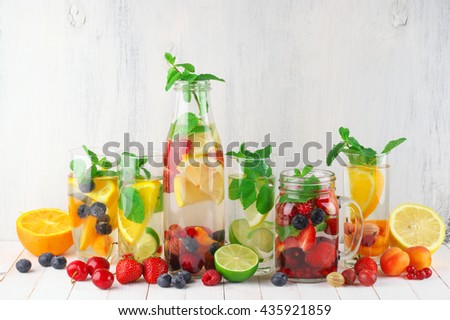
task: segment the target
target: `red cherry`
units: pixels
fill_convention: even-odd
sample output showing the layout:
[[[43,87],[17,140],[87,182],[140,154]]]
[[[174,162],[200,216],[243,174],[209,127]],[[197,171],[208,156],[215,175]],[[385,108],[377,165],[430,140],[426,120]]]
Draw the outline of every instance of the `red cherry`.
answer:
[[[432,270],[429,268],[427,267],[422,270],[423,271],[424,271],[426,276],[424,277],[427,278],[431,277],[432,273]]]
[[[426,278],[426,272],[424,270],[420,270],[416,272],[416,276],[415,274],[417,280],[422,280]]]
[[[407,273],[406,277],[407,277],[408,280],[412,280],[415,279],[415,274],[413,273]]]
[[[106,259],[102,257],[92,257],[87,261],[87,265],[89,273],[92,276],[94,272],[98,269],[104,269],[109,270],[110,268],[110,264],[107,259]]]
[[[413,266],[408,266],[406,269],[406,270],[408,274],[413,274],[413,276],[416,272],[417,271],[415,267]]]
[[[66,268],[67,273],[72,280],[73,281],[82,281],[86,279],[88,275],[88,269],[87,264],[80,260],[75,260],[70,263]]]
[[[93,273],[92,277],[92,281],[94,285],[103,290],[108,289],[111,287],[114,281],[114,276],[109,270],[105,269],[98,269]]]

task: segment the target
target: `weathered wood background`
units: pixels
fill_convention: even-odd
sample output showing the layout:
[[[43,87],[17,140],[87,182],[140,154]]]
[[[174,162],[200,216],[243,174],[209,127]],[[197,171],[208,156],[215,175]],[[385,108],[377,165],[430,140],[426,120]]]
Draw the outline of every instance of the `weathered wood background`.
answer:
[[[162,1],[0,0],[0,212],[4,218],[0,226],[0,240],[16,239],[14,224],[19,212],[41,207],[66,207],[66,175],[68,171],[68,150],[81,144],[101,145],[108,141],[122,141],[126,131],[134,141],[160,143],[164,140],[173,112],[173,94],[164,92],[166,69],[163,53],[169,50],[183,61],[192,62],[201,71],[214,73],[226,79],[226,84],[217,83],[212,87],[214,115],[224,143],[246,140],[260,141],[268,132],[275,142],[292,141],[298,153],[309,140],[326,145],[326,131],[336,133],[339,126],[347,126],[362,143],[381,149],[388,140],[402,136],[409,140],[391,155],[391,185],[392,207],[404,202],[416,202],[432,206],[447,220],[450,207],[450,1],[428,0],[265,1],[221,0]],[[310,153],[310,160],[325,159],[325,148]],[[332,168],[341,178],[343,169],[336,165]]]

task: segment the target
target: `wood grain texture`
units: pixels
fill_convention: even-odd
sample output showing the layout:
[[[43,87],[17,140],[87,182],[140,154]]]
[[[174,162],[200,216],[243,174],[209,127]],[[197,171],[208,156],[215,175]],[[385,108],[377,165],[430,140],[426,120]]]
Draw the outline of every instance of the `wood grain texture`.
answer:
[[[192,62],[202,72],[207,71],[222,76],[228,82],[213,84],[212,108],[223,142],[250,140],[260,141],[268,132],[275,142],[292,141],[296,152],[303,152],[303,146],[311,140],[325,145],[326,131],[336,133],[339,126],[348,126],[361,141],[379,149],[390,139],[405,136],[409,140],[392,154],[391,207],[407,201],[426,204],[436,209],[446,220],[450,207],[449,187],[450,183],[450,50],[450,3],[444,0],[318,1],[248,1],[233,0],[103,1],[0,0],[0,167],[3,173],[0,189],[0,212],[4,218],[0,228],[0,240],[16,240],[14,222],[20,212],[41,207],[66,207],[65,176],[68,170],[68,149],[82,145],[102,145],[108,141],[122,141],[126,131],[134,141],[161,143],[165,138],[174,105],[173,94],[164,92],[166,68],[162,53],[169,50],[184,61]],[[310,152],[308,160],[325,159],[325,149]],[[332,169],[342,178],[343,169],[335,164]]]

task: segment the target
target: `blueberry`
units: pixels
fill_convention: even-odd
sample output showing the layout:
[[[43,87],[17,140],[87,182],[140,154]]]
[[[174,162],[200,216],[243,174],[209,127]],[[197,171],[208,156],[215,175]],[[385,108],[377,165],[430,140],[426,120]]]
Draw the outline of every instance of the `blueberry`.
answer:
[[[110,223],[111,219],[109,215],[105,214],[107,215],[102,216],[104,217],[97,218],[97,223],[103,222]]]
[[[51,265],[51,261],[54,256],[52,253],[48,252],[41,254],[38,259],[39,264],[44,267],[50,267]]]
[[[86,193],[92,192],[95,188],[95,184],[93,180],[89,180],[88,182],[79,183],[79,188],[81,192]]]
[[[182,269],[183,270],[181,270],[176,274],[182,276],[185,280],[186,284],[187,283],[191,282],[192,277],[191,273],[187,271]]]
[[[54,256],[51,260],[51,266],[56,269],[63,269],[66,267],[67,261],[65,257],[63,256]]]
[[[215,231],[212,235],[212,238],[217,241],[219,242],[223,242],[225,238],[225,232],[222,228],[222,230]]]
[[[188,236],[184,238],[183,239],[183,243],[186,249],[190,252],[196,252],[199,246],[198,241],[194,238],[192,238]]]
[[[88,205],[84,204],[83,204],[78,207],[78,209],[77,214],[79,218],[85,218],[90,215],[90,209]]]
[[[211,244],[209,248],[209,252],[211,255],[215,255],[214,254],[221,246],[222,245],[218,242],[215,242]]]
[[[295,216],[294,217],[292,220],[292,225],[298,230],[302,230],[306,228],[308,224],[308,219],[306,216],[299,214]]]
[[[325,220],[326,214],[324,210],[320,208],[317,208],[313,210],[311,214],[311,220],[314,225],[315,225],[319,224]]]
[[[97,218],[103,218],[106,214],[106,205],[100,202],[96,202],[92,204],[90,208],[91,214],[93,216]]]
[[[97,225],[95,226],[97,234],[102,235],[107,235],[111,233],[112,231],[112,225],[106,222],[100,222],[95,224]]]
[[[161,274],[157,279],[157,283],[160,287],[167,288],[171,286],[171,284],[172,278],[170,274],[166,273],[165,274]]]
[[[171,283],[175,288],[180,289],[184,288],[186,284],[186,282],[183,276],[181,275],[176,275],[171,279]]]
[[[21,273],[26,273],[30,270],[32,265],[30,261],[27,259],[21,259],[17,261],[16,265],[16,269]]]
[[[277,272],[275,273],[274,273],[271,279],[272,284],[273,284],[276,286],[284,286],[287,282],[288,279],[286,275],[282,272]]]

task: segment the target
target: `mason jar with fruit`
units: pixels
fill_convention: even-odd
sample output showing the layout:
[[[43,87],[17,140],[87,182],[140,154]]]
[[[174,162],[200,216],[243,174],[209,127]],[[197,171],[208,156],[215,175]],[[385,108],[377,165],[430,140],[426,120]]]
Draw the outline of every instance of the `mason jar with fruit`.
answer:
[[[315,169],[308,166],[302,169],[286,170],[281,172],[279,182],[279,196],[277,200],[275,224],[276,233],[275,246],[275,254],[276,270],[285,274],[290,280],[300,282],[316,282],[325,281],[328,274],[337,271],[338,255],[342,260],[353,256],[358,249],[362,234],[362,214],[356,202],[348,198],[340,197],[339,202],[335,192],[335,174],[330,171]],[[351,216],[355,223],[355,231],[351,246],[347,247],[343,252],[339,252],[339,235],[343,232],[340,221],[347,221]]]

